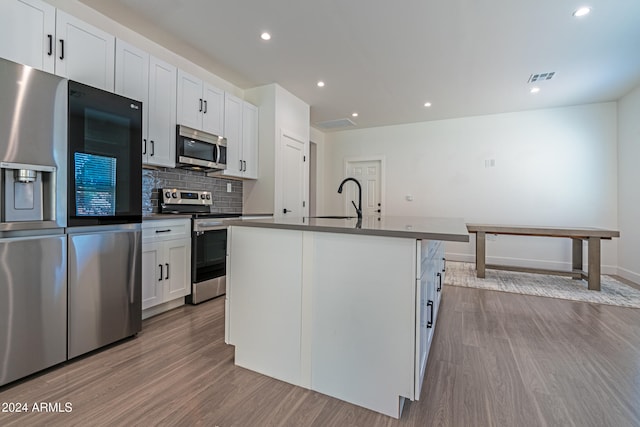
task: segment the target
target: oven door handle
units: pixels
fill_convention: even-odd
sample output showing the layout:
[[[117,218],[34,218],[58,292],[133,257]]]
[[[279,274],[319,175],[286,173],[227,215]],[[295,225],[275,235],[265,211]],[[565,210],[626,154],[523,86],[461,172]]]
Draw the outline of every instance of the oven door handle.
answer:
[[[193,285],[196,279],[196,268],[198,252],[197,247],[197,240],[198,232],[192,230],[191,247],[191,281]]]

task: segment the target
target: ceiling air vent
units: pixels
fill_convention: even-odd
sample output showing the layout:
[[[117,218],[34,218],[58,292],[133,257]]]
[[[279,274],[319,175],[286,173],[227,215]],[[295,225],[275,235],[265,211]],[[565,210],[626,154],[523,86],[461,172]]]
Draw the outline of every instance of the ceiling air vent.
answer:
[[[347,118],[341,118],[343,119],[338,119],[321,122],[316,123],[316,126],[323,129],[331,130],[340,128],[353,127],[357,125],[351,120]]]
[[[548,73],[531,74],[529,78],[528,83],[540,82],[549,80],[553,78],[555,74],[555,72],[546,72]]]

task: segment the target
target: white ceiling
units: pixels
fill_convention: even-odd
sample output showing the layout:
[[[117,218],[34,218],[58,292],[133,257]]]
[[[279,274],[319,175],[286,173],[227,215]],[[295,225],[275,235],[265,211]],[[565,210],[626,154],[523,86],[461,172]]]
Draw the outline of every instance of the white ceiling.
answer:
[[[572,105],[615,100],[640,83],[640,0],[396,0],[79,0],[89,6],[169,48],[184,48],[180,53],[242,89],[276,82],[311,105],[311,123],[350,117],[359,128],[504,112]],[[534,95],[530,93],[529,75],[555,71],[554,79],[539,84],[541,91]],[[592,6],[592,14],[582,18],[574,18],[571,13],[582,4]],[[265,30],[272,34],[272,40],[266,43],[258,37]],[[318,79],[326,82],[324,89],[316,86]],[[427,100],[433,104],[429,109],[422,106]],[[351,112],[359,112],[359,117],[351,118]]]

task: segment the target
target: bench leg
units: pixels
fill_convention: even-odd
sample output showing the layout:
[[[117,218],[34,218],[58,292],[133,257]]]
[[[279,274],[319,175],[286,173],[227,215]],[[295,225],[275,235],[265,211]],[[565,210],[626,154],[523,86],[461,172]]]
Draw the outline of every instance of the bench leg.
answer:
[[[601,239],[598,237],[589,237],[588,242],[588,289],[591,290],[600,291],[601,267]]]
[[[476,232],[476,262],[477,278],[485,278],[485,240],[486,242],[485,232]]]
[[[572,279],[581,279],[582,275],[583,267],[583,248],[582,239],[576,238],[572,238]]]

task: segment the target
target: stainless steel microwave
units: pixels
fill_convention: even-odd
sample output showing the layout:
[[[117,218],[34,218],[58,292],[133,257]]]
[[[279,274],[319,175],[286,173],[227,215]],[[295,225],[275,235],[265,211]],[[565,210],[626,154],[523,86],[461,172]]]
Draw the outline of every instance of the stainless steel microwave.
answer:
[[[176,137],[176,167],[207,171],[225,169],[227,161],[227,142],[226,138],[190,128],[182,125],[178,125]]]

